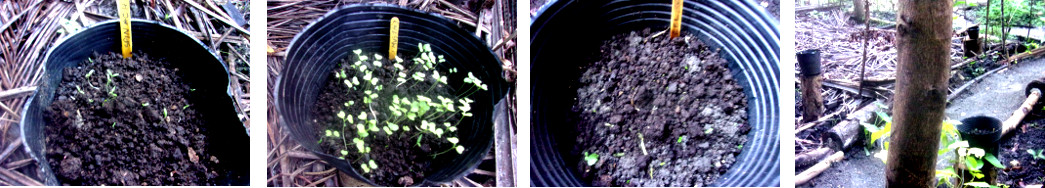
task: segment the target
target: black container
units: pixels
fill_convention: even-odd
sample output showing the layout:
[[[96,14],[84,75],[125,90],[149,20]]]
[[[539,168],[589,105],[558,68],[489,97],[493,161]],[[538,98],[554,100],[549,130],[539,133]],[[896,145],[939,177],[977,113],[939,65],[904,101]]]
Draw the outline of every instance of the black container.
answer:
[[[967,33],[969,37],[969,39],[976,40],[978,40],[979,34],[979,26],[974,26],[967,29]]]
[[[205,149],[221,159],[220,168],[229,169],[230,173],[218,178],[217,182],[222,185],[247,185],[249,180],[249,149],[249,136],[241,121],[237,117],[231,95],[229,76],[225,63],[218,58],[213,51],[191,36],[175,28],[154,21],[132,20],[132,28],[134,53],[144,53],[153,58],[162,59],[181,69],[184,74],[183,81],[198,92],[203,92],[203,101],[194,101],[200,113],[209,115],[206,124],[207,140],[209,147]],[[26,103],[21,121],[23,142],[29,153],[39,166],[44,183],[48,185],[60,185],[46,159],[44,137],[44,110],[52,103],[56,87],[60,82],[65,68],[76,66],[96,53],[121,53],[119,23],[114,20],[96,24],[68,37],[49,50],[44,62],[44,75],[40,81],[40,87]]]
[[[796,54],[800,69],[801,75],[804,76],[815,76],[821,74],[821,66],[820,51],[817,49],[810,49],[801,51]]]
[[[998,146],[997,141],[1001,138],[1002,128],[1002,122],[998,119],[992,117],[982,116],[974,116],[961,120],[962,125],[956,126],[962,139],[968,141],[970,147],[980,148],[985,150],[987,152],[998,156],[997,150]]]
[[[970,147],[983,149],[987,153],[1000,158],[998,150],[999,146],[998,141],[1002,135],[1002,122],[996,118],[984,116],[975,116],[961,120],[962,124],[957,126],[961,139],[968,141]],[[985,176],[977,181],[984,181],[989,184],[993,184],[997,178],[997,169],[1002,167],[997,167],[987,162],[980,170]],[[962,179],[973,180],[974,176],[967,171],[962,173]]]
[[[456,67],[460,73],[448,75],[449,85],[454,88],[463,84],[464,72],[472,72],[488,86],[488,92],[473,93],[473,117],[464,119],[459,127],[458,136],[466,149],[464,153],[455,157],[442,154],[433,161],[423,181],[414,185],[432,186],[458,179],[476,168],[493,144],[493,107],[507,93],[509,85],[501,78],[501,64],[489,48],[472,34],[461,29],[455,24],[440,16],[391,5],[363,5],[359,4],[345,6],[330,12],[311,24],[294,38],[289,47],[284,66],[277,79],[273,94],[279,122],[286,127],[293,139],[331,165],[357,179],[373,185],[372,181],[362,176],[347,162],[325,152],[317,145],[319,126],[312,122],[312,110],[332,70],[354,50],[361,49],[367,52],[388,52],[390,19],[394,16],[400,19],[399,42],[399,57],[406,58],[417,53],[417,43],[430,43],[433,52],[445,56],[446,62],[436,66],[440,69]]]
[[[541,8],[540,14],[531,24],[531,61],[533,73],[531,79],[531,149],[530,180],[532,186],[589,186],[578,178],[578,174],[569,162],[579,160],[566,158],[576,138],[575,126],[563,125],[573,104],[576,88],[570,88],[571,83],[576,83],[583,70],[575,69],[587,63],[585,55],[579,55],[585,49],[598,49],[600,44],[613,35],[648,28],[668,29],[671,5],[671,0],[649,0],[637,1],[619,0],[601,1],[561,0],[549,3]],[[752,128],[737,162],[711,186],[780,186],[779,136],[778,129],[780,118],[778,95],[779,79],[779,34],[776,27],[777,21],[761,10],[758,5],[750,1],[685,1],[682,19],[682,32],[694,35],[712,47],[721,49],[720,56],[729,62],[732,74],[744,89],[748,102],[749,124]]]

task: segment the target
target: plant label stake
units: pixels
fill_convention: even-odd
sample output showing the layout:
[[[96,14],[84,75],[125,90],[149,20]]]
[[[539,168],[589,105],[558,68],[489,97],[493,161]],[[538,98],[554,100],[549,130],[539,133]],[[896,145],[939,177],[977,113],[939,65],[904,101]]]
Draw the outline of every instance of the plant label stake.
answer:
[[[671,39],[678,37],[680,35],[681,23],[681,16],[682,12],[683,0],[673,0],[672,7],[670,28],[669,29],[669,35]]]
[[[130,58],[132,49],[132,39],[130,17],[131,19],[130,10],[130,4],[129,0],[118,0],[118,6],[117,4],[121,39],[121,45],[123,58]]]
[[[390,32],[389,53],[389,59],[393,61],[397,60],[396,59],[396,56],[398,44],[399,21],[398,17],[394,17],[391,19]]]

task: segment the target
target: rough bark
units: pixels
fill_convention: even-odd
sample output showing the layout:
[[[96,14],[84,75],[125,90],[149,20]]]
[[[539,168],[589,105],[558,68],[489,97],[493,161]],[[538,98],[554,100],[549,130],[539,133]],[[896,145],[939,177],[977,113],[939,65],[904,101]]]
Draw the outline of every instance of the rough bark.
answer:
[[[819,148],[805,153],[797,154],[795,157],[795,167],[798,168],[806,167],[817,163],[826,157],[830,154],[834,153],[834,150],[826,147],[822,147],[824,148]]]
[[[866,5],[867,4],[866,0],[853,0],[854,7],[853,8],[853,18],[857,20],[858,21],[862,22],[866,19],[865,15]]]
[[[822,87],[822,79],[821,75],[815,75],[813,76],[801,76],[801,89],[803,108],[803,118],[801,122],[811,122],[816,120],[822,116],[824,111],[823,102],[821,91]]]
[[[954,3],[950,0],[939,1],[931,0],[900,0],[898,12],[896,46],[898,50],[897,63],[897,82],[893,110],[893,130],[891,134],[886,172],[887,187],[932,187],[934,182],[935,163],[946,102],[949,74],[949,62],[951,31],[951,8]]]

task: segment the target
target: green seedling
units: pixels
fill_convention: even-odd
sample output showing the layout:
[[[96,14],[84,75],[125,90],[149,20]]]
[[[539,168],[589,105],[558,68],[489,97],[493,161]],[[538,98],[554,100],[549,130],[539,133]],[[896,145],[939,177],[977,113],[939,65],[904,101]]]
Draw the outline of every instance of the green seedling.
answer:
[[[331,126],[330,133],[322,137],[340,138],[345,145],[354,145],[355,150],[351,149],[342,153],[343,157],[355,153],[364,158],[355,160],[373,163],[369,156],[371,139],[410,139],[418,147],[442,147],[428,154],[433,157],[453,151],[461,155],[468,149],[458,143],[462,141],[457,138],[457,126],[468,117],[472,117],[471,105],[476,102],[469,98],[473,93],[490,89],[476,75],[463,71],[458,73],[456,68],[440,68],[440,63],[446,62],[444,57],[433,52],[429,44],[418,44],[418,54],[409,62],[397,57],[395,61],[389,61],[381,54],[367,53],[360,49],[353,50],[349,55],[349,59],[332,72],[334,81],[341,83],[351,91],[354,99],[346,102],[340,107],[332,112],[341,120],[339,124]],[[465,83],[452,94],[448,95],[433,93],[439,89],[453,89],[448,86],[451,77],[464,79],[457,83]],[[360,167],[365,174],[379,166],[363,163]],[[424,140],[433,140],[442,144],[422,145]],[[416,88],[419,93],[402,93],[402,90]],[[346,134],[337,135],[338,131]],[[357,99],[360,104],[355,104]]]
[[[151,104],[147,102],[140,104],[144,107],[147,107]]]
[[[686,139],[687,141],[687,139],[686,135],[681,135],[683,136],[679,136],[676,143],[681,143],[685,141]]]
[[[591,153],[585,152],[583,153],[584,157],[584,161],[585,160],[587,165],[589,166],[593,166],[598,160],[599,156],[597,153]]]
[[[1045,149],[1037,150],[1032,149],[1028,149],[1027,151],[1032,157],[1032,159],[1036,159],[1045,160],[1045,154],[1042,153],[1045,152]]]

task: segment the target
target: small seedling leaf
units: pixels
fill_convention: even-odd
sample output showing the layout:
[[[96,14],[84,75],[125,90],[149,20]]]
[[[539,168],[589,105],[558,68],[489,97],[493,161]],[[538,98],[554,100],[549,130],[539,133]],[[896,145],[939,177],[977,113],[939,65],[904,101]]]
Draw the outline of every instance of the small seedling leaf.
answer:
[[[994,166],[1000,168],[1005,168],[1005,167],[993,154],[987,153],[984,157],[984,159]]]

